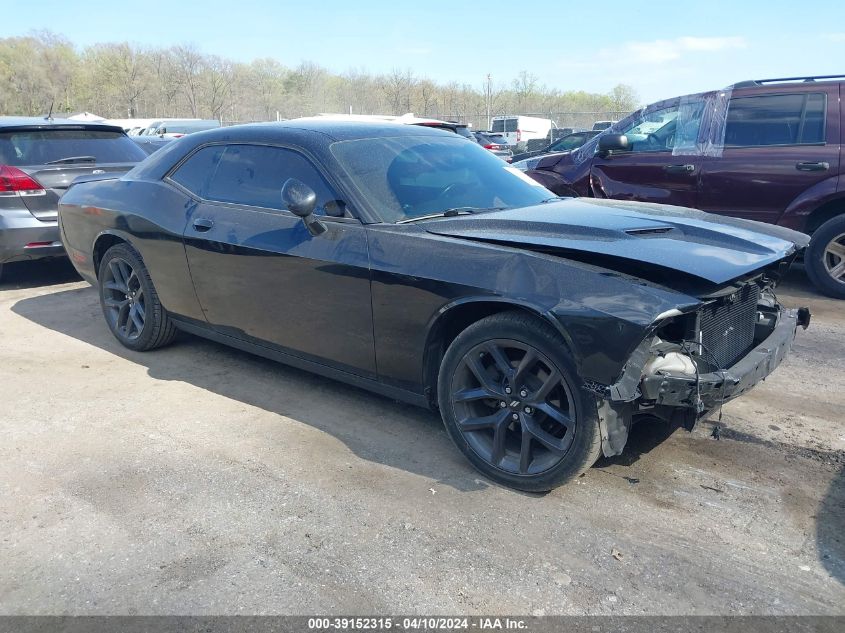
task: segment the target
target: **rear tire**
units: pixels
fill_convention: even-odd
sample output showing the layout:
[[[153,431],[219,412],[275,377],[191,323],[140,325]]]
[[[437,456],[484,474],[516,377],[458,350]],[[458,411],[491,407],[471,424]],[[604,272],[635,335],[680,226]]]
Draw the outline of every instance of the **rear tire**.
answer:
[[[596,401],[584,388],[562,337],[547,323],[538,318],[518,312],[506,312],[487,317],[473,324],[456,337],[444,356],[438,379],[438,402],[443,420],[451,439],[477,469],[490,478],[512,488],[535,492],[548,491],[576,477],[594,464],[602,450]]]
[[[808,276],[818,289],[829,296],[840,299],[845,299],[845,214],[835,217],[822,224],[813,234],[804,259],[805,266]]]
[[[100,262],[98,276],[100,301],[104,316],[113,334],[122,345],[136,351],[147,351],[172,343],[177,333],[177,329],[159,300],[150,275],[139,254],[128,244],[122,243],[109,248]]]

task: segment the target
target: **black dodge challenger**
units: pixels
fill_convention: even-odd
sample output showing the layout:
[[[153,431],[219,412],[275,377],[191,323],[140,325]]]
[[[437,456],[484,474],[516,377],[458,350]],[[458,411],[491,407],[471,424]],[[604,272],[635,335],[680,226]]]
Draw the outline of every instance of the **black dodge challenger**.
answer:
[[[474,143],[445,131],[398,125],[305,120],[222,128],[175,140],[121,178],[106,174],[79,178],[60,201],[61,239],[80,274],[99,289],[103,312],[114,337],[131,350],[148,350],[170,343],[181,329],[401,400],[439,409],[450,437],[475,467],[491,478],[517,489],[550,490],[590,467],[599,456],[620,454],[634,420],[655,416],[688,426],[723,402],[746,391],[774,370],[790,348],[798,326],[809,324],[809,312],[780,306],[772,289],[809,238],[778,227],[653,204],[559,198]]]

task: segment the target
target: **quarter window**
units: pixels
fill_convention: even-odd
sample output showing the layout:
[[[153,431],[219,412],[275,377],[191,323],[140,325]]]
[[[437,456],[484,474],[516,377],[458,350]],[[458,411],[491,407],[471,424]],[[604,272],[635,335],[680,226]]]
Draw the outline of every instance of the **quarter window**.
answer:
[[[295,178],[310,186],[318,196],[315,213],[328,215],[343,215],[343,205],[318,171],[304,156],[292,150],[267,146],[234,144],[225,146],[209,146],[198,151],[173,174],[172,178],[203,199],[278,210],[284,209],[281,197],[282,186],[288,178]]]
[[[735,98],[731,100],[727,115],[725,134],[725,146],[758,146],[824,143],[825,115],[825,95],[821,93],[806,93],[804,94],[782,94]]]
[[[170,178],[184,187],[189,191],[199,197],[204,198],[206,194],[209,181],[214,172],[225,149],[223,145],[203,147],[195,153],[187,160],[172,174]]]

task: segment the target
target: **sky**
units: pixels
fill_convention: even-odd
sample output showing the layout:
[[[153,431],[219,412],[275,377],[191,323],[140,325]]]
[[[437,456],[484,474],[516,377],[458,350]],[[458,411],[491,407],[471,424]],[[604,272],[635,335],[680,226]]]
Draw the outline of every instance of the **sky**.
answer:
[[[0,38],[46,29],[62,35],[79,47],[97,43],[126,41],[144,46],[194,45],[203,52],[243,61],[271,56],[289,67],[308,60],[336,72],[357,69],[377,73],[409,68],[419,77],[470,84],[481,89],[489,72],[495,86],[508,86],[521,70],[530,72],[549,88],[607,93],[618,82],[633,85],[643,103],[688,93],[719,88],[746,79],[845,72],[845,0],[810,1],[752,0],[676,2],[573,2],[525,3],[510,1],[467,2],[431,0],[421,3],[373,1],[206,0],[202,3],[154,0],[135,3],[94,0],[79,2],[38,0],[37,10],[13,10],[20,0],[1,0]]]

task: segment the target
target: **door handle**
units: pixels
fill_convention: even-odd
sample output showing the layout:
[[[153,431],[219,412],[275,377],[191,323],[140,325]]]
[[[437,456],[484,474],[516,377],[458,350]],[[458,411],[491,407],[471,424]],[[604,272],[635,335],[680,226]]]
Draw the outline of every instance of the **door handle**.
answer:
[[[201,232],[205,232],[212,228],[214,224],[212,220],[204,218],[198,218],[193,221],[193,226],[196,231]]]
[[[662,168],[667,173],[673,174],[688,173],[693,173],[695,170],[695,164],[679,164],[677,165],[667,165]]]
[[[802,171],[824,171],[829,170],[830,166],[828,162],[797,162],[796,165],[796,169]]]

